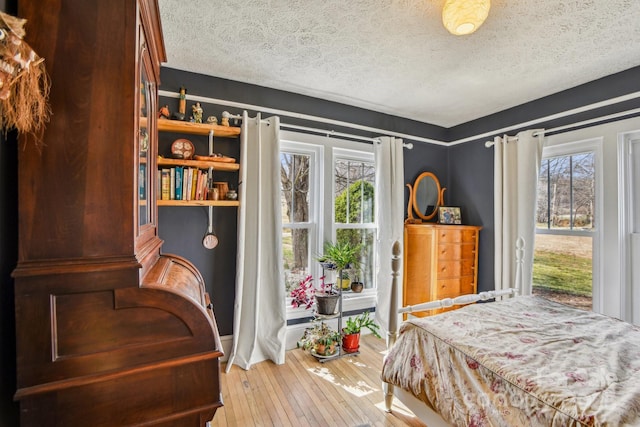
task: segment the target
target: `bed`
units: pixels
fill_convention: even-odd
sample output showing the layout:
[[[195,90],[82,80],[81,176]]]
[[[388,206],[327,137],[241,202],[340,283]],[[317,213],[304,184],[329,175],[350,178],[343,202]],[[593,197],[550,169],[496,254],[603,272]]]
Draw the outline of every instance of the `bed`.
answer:
[[[640,426],[640,328],[606,316],[570,307],[535,296],[519,296],[494,302],[472,304],[431,317],[409,319],[403,322],[395,340],[394,325],[390,325],[390,348],[383,362],[382,379],[386,384],[386,407],[390,410],[394,393],[429,425],[510,426]],[[444,306],[501,296],[494,293],[485,293],[435,303]]]

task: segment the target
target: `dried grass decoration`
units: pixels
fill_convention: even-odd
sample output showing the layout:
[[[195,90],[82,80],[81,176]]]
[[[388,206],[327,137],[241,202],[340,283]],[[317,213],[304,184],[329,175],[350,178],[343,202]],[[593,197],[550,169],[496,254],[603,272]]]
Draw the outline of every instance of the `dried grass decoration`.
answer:
[[[6,131],[14,127],[21,133],[37,133],[49,119],[50,113],[48,98],[50,87],[50,81],[44,65],[44,58],[40,58],[27,43],[22,40],[25,35],[24,27],[26,20],[22,19],[0,12],[0,111],[2,128]]]

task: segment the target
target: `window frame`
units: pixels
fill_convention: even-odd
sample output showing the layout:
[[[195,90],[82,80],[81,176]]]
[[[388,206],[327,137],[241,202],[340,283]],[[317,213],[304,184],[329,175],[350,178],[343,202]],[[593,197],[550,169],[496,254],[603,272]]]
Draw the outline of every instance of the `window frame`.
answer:
[[[332,137],[291,131],[280,130],[280,152],[295,152],[300,154],[317,153],[314,165],[315,176],[310,183],[317,189],[315,196],[310,198],[310,221],[316,221],[315,236],[309,236],[309,246],[312,260],[315,255],[322,253],[324,241],[328,240],[335,241],[336,230],[333,226],[335,219],[333,196],[335,192],[334,183],[335,151],[354,160],[367,159],[375,164],[374,150],[372,144]],[[355,294],[343,295],[343,312],[347,312],[371,308],[376,306],[376,286]],[[310,317],[311,312],[302,308],[291,308],[291,297],[286,294],[286,316],[288,321]],[[319,263],[311,262],[310,273],[315,279],[321,277],[322,271]],[[286,228],[284,222],[281,228]],[[315,242],[313,247],[311,241]]]
[[[324,172],[321,166],[324,155],[324,147],[319,145],[303,143],[294,140],[281,138],[280,145],[280,156],[283,152],[298,155],[307,155],[310,157],[309,164],[309,220],[305,223],[282,223],[281,229],[300,229],[304,228],[308,229],[309,272],[314,278],[318,277],[319,271],[313,259],[321,242],[321,237],[323,233],[324,225],[319,219],[321,218],[320,209],[322,205],[322,200],[321,196],[324,191],[324,185],[323,178]],[[287,319],[293,319],[307,317],[307,310],[301,307],[295,309],[291,305],[291,296],[286,294]]]
[[[340,229],[365,230],[374,230],[374,242],[376,241],[378,228],[374,214],[373,222],[351,223],[337,223],[335,216],[335,195],[336,191],[335,184],[335,173],[337,161],[351,161],[363,163],[372,163],[375,171],[375,156],[373,150],[369,151],[349,149],[337,147],[332,149],[331,176],[331,193],[326,192],[327,200],[327,204],[331,206],[330,228],[331,230],[331,240],[335,242],[337,237],[337,231]],[[374,294],[375,296],[377,287],[376,274],[371,274],[373,282],[371,287],[362,289],[361,295]],[[374,206],[377,202],[375,191],[374,193]],[[375,258],[375,246],[374,248],[374,260]],[[353,297],[349,294],[349,298]]]
[[[546,234],[580,236],[592,236],[592,308],[594,312],[600,312],[603,306],[602,298],[604,281],[602,275],[604,270],[602,264],[601,248],[604,210],[603,197],[604,180],[603,175],[603,137],[587,139],[545,146],[542,153],[541,162],[549,158],[567,156],[588,153],[594,153],[595,193],[594,214],[595,218],[592,231],[578,230],[543,229],[535,227],[535,234]]]

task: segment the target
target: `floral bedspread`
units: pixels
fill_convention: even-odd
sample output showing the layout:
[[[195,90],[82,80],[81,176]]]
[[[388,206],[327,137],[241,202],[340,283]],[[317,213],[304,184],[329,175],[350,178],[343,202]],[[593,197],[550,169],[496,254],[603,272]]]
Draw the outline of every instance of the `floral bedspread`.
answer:
[[[471,305],[435,316],[403,322],[397,342],[385,357],[382,375],[382,380],[411,392],[452,424],[462,426],[640,426],[640,328],[599,314],[576,309],[533,296],[524,296],[499,302]]]

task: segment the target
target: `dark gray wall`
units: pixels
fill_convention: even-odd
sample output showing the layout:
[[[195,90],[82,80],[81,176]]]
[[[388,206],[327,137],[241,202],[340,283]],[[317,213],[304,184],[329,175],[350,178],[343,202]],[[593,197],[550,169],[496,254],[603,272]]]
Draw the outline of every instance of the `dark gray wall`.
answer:
[[[195,265],[203,275],[213,303],[220,334],[225,335],[232,335],[237,243],[237,207],[217,207],[213,209],[213,217],[214,231],[219,240],[218,246],[212,250],[205,249],[202,244],[202,239],[207,230],[208,218],[208,207],[158,207],[158,227],[160,239],[164,239],[163,252],[176,254],[185,257]],[[177,134],[161,132],[159,136],[159,154],[169,157],[171,143],[178,138],[187,138],[195,144],[197,154],[208,155],[208,137],[204,136]],[[214,137],[214,151],[239,159],[239,138],[220,138]],[[238,189],[238,173],[214,172],[214,181],[228,181],[231,189]],[[203,102],[202,107],[206,115],[214,114],[214,108]],[[160,99],[171,105],[171,99]],[[189,109],[192,103],[187,102]],[[220,119],[220,113],[215,114]]]
[[[493,185],[494,181],[493,172],[493,149],[485,148],[484,140],[476,142],[456,145],[449,147],[448,189],[445,193],[445,204],[461,207],[463,224],[480,225],[484,228],[480,231],[479,248],[478,291],[486,291],[494,289],[494,240]]]

